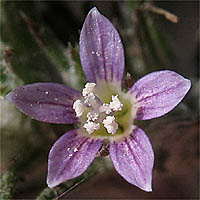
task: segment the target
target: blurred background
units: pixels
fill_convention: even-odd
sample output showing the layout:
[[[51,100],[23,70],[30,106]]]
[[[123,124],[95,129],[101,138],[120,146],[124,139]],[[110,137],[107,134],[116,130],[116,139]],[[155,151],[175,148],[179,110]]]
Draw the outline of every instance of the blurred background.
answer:
[[[7,1],[1,0],[1,53],[0,57],[1,87],[0,101],[1,105],[1,199],[125,199],[163,199],[199,199],[199,69],[199,1],[85,1]],[[21,113],[4,98],[7,93],[21,85],[37,82],[53,82],[62,83],[80,90],[86,81],[83,75],[80,63],[78,47],[80,31],[88,11],[94,6],[114,24],[121,36],[124,45],[125,53],[126,71],[123,78],[127,78],[127,72],[131,75],[133,83],[143,75],[156,70],[169,69],[177,72],[192,81],[192,88],[179,106],[162,118],[138,122],[150,138],[154,149],[156,158],[153,175],[153,193],[144,192],[128,183],[114,170],[108,157],[97,158],[89,169],[80,177],[62,184],[54,189],[48,189],[46,183],[48,151],[57,138],[74,126],[66,125],[56,125],[39,122],[31,119]],[[85,181],[64,196],[64,192],[83,179]]]

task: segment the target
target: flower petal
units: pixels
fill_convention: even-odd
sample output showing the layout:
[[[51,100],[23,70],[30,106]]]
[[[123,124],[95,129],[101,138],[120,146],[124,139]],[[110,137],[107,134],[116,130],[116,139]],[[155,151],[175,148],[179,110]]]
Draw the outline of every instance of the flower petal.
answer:
[[[50,188],[54,187],[63,182],[76,177],[80,175],[86,170],[93,160],[102,145],[102,141],[100,140],[92,139],[77,135],[77,130],[73,130],[68,132],[58,139],[51,149],[49,154],[48,165],[48,172],[47,183]]]
[[[182,100],[189,90],[191,86],[191,81],[183,77],[175,72],[167,70],[162,71],[154,72],[147,75],[138,80],[133,86],[128,93],[135,93],[138,106],[138,110],[137,112],[136,119],[141,120],[145,120],[154,118],[162,116],[170,111]]]
[[[120,175],[127,181],[132,184],[148,192],[152,191],[152,172],[154,160],[154,155],[152,147],[150,142],[144,131],[138,128],[137,128],[133,130],[133,131],[129,138],[125,138],[123,141],[119,142],[114,141],[110,145],[110,156],[115,168]]]
[[[112,81],[120,81],[120,84],[123,76],[124,68],[124,52],[122,43],[119,35],[117,31],[110,21],[107,18],[100,14],[96,8],[93,8],[89,13],[84,23],[80,36],[80,57],[84,72],[89,82],[97,82],[99,79],[111,82]]]
[[[73,102],[82,95],[77,91],[73,89],[69,88],[64,85],[53,83],[34,83],[36,84],[31,84],[20,87],[11,92],[7,96],[8,100],[12,103],[21,111],[32,118],[38,120],[50,123],[66,124],[70,123],[74,123],[78,121],[75,115],[75,113],[72,107]]]

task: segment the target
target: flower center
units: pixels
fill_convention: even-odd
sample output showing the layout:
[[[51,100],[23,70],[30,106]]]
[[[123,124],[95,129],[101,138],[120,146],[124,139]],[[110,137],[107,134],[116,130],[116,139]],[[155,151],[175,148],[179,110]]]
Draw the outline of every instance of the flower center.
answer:
[[[107,87],[103,87],[105,91],[102,90],[102,87],[97,87],[95,83],[87,83],[84,88],[82,92],[83,98],[76,100],[73,104],[73,108],[75,111],[77,117],[80,118],[81,123],[81,127],[82,127],[80,132],[86,135],[90,135],[92,137],[101,137],[108,138],[121,135],[131,131],[132,129],[132,125],[133,119],[135,115],[135,112],[133,108],[130,96],[129,96],[121,91],[117,93],[117,89],[112,88],[107,85]]]

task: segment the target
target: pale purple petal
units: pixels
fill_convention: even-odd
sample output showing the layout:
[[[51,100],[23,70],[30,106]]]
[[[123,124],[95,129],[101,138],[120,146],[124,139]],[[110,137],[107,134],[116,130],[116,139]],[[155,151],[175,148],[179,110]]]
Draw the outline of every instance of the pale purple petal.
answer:
[[[125,138],[123,141],[119,142],[112,142],[110,145],[110,156],[115,168],[120,175],[127,181],[132,184],[148,192],[152,191],[152,172],[154,160],[154,153],[150,142],[144,131],[136,127],[132,133],[129,138]]]
[[[138,108],[136,119],[141,120],[145,120],[154,118],[162,116],[170,111],[182,100],[189,90],[191,86],[191,81],[183,77],[177,73],[172,71],[166,70],[154,72],[147,75],[138,80],[133,86],[128,93],[132,93],[136,95],[137,104]]]
[[[53,83],[35,83],[33,84],[25,85],[18,88],[8,94],[7,97],[18,109],[27,115],[34,119],[46,122],[51,123],[65,124],[79,122],[75,115],[72,105],[75,100],[80,97],[81,93],[73,89],[69,88],[64,85]]]
[[[94,7],[89,13],[84,23],[80,36],[80,57],[84,72],[89,82],[96,82],[101,79],[111,82],[112,81],[121,81],[123,76],[124,68],[124,52],[122,43],[119,35],[117,31],[110,21],[105,17],[99,13],[99,11]]]
[[[102,145],[102,141],[100,140],[88,138],[81,136],[77,134],[77,130],[73,130],[68,132],[58,139],[51,149],[49,154],[48,165],[48,172],[47,183],[50,188],[54,187],[61,183],[70,179],[72,179],[80,175],[86,170],[93,160],[98,152]]]

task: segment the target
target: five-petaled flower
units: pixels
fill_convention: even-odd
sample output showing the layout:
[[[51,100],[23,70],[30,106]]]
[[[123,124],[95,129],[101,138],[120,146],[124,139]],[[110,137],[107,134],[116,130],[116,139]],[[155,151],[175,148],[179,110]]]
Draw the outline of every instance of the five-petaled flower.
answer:
[[[88,82],[82,92],[77,91],[61,84],[49,83],[37,83],[23,86],[16,89],[8,94],[8,99],[20,110],[34,119],[50,123],[65,124],[77,124],[79,128],[69,131],[59,138],[50,150],[48,162],[48,172],[47,183],[49,187],[53,187],[65,181],[76,177],[82,174],[89,166],[104,143],[109,143],[109,154],[116,170],[126,181],[146,191],[152,191],[152,172],[154,160],[154,153],[150,142],[143,130],[134,125],[134,120],[146,120],[159,117],[167,113],[175,107],[183,98],[191,87],[191,82],[175,72],[167,70],[164,70],[151,73],[141,78],[131,87],[127,93],[122,90],[121,86],[124,69],[124,52],[122,43],[119,34],[110,21],[99,13],[97,9],[93,8],[89,13],[84,23],[80,36],[80,57],[83,69]]]

